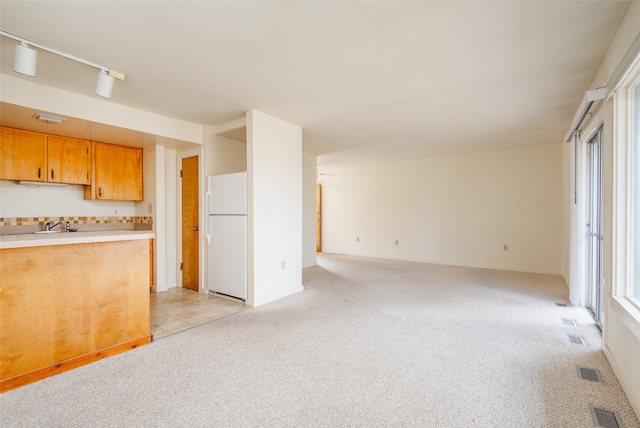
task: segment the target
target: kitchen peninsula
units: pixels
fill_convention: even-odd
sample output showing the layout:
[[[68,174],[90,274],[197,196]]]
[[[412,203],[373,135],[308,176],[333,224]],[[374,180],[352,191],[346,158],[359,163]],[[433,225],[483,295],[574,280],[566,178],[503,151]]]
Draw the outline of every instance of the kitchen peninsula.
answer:
[[[0,235],[0,391],[3,392],[151,342],[149,315],[149,293],[150,249],[154,235],[152,231],[120,230],[39,234]]]

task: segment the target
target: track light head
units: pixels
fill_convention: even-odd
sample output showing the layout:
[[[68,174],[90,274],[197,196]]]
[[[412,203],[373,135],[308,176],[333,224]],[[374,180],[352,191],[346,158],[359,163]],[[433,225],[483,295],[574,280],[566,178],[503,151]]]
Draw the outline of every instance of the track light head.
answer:
[[[95,92],[96,95],[109,99],[111,98],[112,94],[113,87],[115,79],[108,74],[107,70],[103,69],[99,71],[97,84]]]
[[[99,72],[95,94],[110,100],[114,83],[114,79],[124,80],[127,74],[120,70],[103,66],[51,48],[23,38],[7,32],[0,30],[0,36],[7,37],[20,43],[15,46],[14,71],[23,74],[33,77],[36,77],[37,51],[29,47],[41,49],[54,54],[91,67],[97,68]]]
[[[37,57],[37,51],[29,48],[27,44],[23,42],[15,46],[14,71],[19,73],[33,77],[37,76],[36,75]]]

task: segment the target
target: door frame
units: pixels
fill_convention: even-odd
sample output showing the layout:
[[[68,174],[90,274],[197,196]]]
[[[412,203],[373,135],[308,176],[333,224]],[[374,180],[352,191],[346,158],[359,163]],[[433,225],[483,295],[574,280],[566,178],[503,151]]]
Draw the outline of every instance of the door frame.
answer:
[[[199,225],[203,225],[205,220],[204,194],[206,187],[206,181],[204,171],[204,152],[202,147],[197,147],[178,152],[176,158],[176,235],[176,264],[177,280],[179,288],[183,286],[182,270],[180,269],[180,265],[182,257],[182,181],[180,175],[180,171],[182,167],[182,159],[197,156],[198,160],[199,207],[198,220]],[[204,282],[206,239],[204,235],[205,227],[200,227],[198,232],[199,250],[199,271],[198,275],[199,283],[199,293],[206,294],[206,283]]]
[[[604,206],[604,173],[603,169],[604,165],[603,157],[604,153],[604,129],[600,128],[588,141],[586,145],[586,185],[585,202],[587,210],[586,221],[586,270],[585,293],[585,306],[590,312],[599,327],[603,327],[604,283],[604,250],[603,246]],[[597,166],[594,169],[594,150],[597,144]],[[599,237],[594,241],[594,233]],[[595,219],[598,224],[593,224]]]
[[[569,196],[571,200],[570,225],[570,238],[569,249],[570,257],[569,276],[570,300],[573,305],[587,307],[587,292],[589,243],[586,226],[589,214],[588,181],[588,163],[587,146],[595,134],[604,126],[604,112],[601,105],[594,113],[590,122],[581,132],[576,142],[571,142],[573,146],[571,150],[572,166],[570,173],[571,191]]]

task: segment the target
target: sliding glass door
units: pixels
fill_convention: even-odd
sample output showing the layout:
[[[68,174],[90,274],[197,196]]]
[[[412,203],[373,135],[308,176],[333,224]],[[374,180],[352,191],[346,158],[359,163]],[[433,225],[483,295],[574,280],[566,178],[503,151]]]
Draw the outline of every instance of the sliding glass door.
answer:
[[[602,328],[603,312],[603,289],[604,283],[603,260],[603,209],[604,205],[603,196],[603,162],[602,129],[600,129],[587,144],[588,183],[587,181],[588,203],[587,230],[588,237],[587,282],[587,307],[592,314],[597,324]]]

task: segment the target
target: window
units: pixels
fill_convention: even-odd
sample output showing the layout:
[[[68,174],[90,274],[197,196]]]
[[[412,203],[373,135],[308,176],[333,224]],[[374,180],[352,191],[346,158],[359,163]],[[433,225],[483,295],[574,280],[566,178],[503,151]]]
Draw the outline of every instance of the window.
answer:
[[[629,262],[631,280],[628,289],[628,295],[634,303],[640,306],[640,78],[630,87],[629,94],[629,115],[630,123],[629,129],[630,177],[630,205],[630,252]]]

